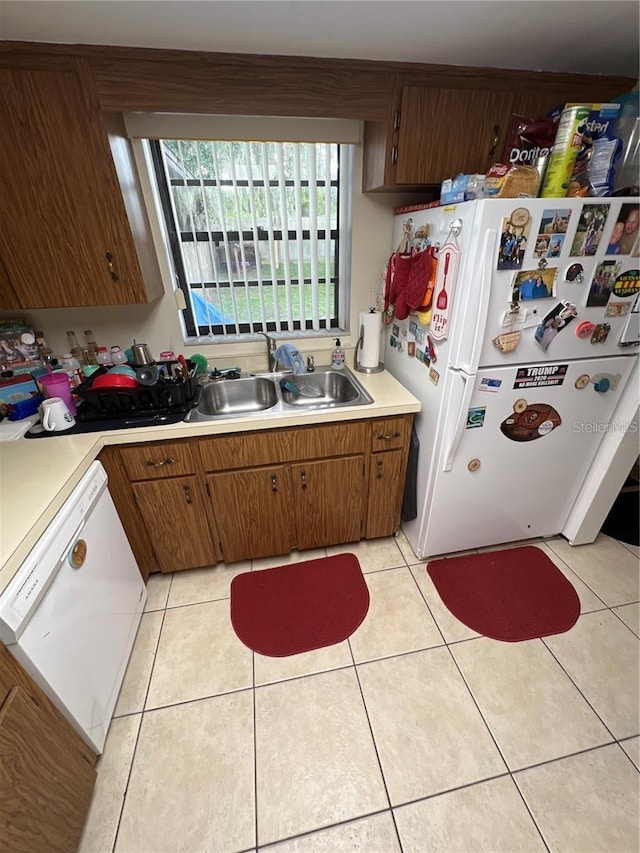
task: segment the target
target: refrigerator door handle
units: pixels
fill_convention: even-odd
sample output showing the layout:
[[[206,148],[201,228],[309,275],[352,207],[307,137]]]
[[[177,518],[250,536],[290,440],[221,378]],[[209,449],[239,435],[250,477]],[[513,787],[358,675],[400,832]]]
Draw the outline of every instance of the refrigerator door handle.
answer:
[[[464,431],[467,421],[467,414],[473,391],[475,377],[467,375],[463,373],[456,373],[455,375],[462,383],[462,391],[459,405],[457,409],[456,417],[453,423],[453,431],[448,431],[451,435],[451,439],[444,457],[443,472],[447,472],[452,470],[454,459]]]
[[[473,290],[473,286],[469,288],[469,294],[471,298],[464,310],[465,315],[463,327],[460,331],[458,351],[452,354],[450,367],[455,370],[463,370],[470,374],[476,373],[478,367],[486,325],[491,292],[491,284],[493,260],[497,233],[497,229],[488,229],[485,234],[484,245],[481,256],[481,270],[478,291]],[[465,343],[471,340],[471,348]],[[477,304],[473,297],[477,293]]]
[[[481,285],[480,301],[476,318],[476,323],[473,338],[473,346],[471,352],[471,364],[467,367],[471,373],[475,373],[478,367],[483,338],[485,333],[491,292],[491,281],[494,252],[497,233],[496,229],[489,229],[486,233],[482,264]]]

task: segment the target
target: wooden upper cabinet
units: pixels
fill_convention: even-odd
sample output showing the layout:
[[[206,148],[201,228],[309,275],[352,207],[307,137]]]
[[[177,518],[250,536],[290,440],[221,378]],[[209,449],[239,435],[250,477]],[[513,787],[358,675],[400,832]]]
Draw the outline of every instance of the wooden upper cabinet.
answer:
[[[3,198],[0,207],[0,307],[12,309],[146,303],[160,295],[162,288],[160,277],[145,286],[107,134],[88,79],[72,70],[10,70],[0,67],[0,176]]]
[[[460,173],[485,173],[487,169],[501,154],[514,94],[507,91],[492,91],[481,89],[443,89],[407,86],[402,91],[395,171],[395,184],[439,184],[445,177],[454,177]]]

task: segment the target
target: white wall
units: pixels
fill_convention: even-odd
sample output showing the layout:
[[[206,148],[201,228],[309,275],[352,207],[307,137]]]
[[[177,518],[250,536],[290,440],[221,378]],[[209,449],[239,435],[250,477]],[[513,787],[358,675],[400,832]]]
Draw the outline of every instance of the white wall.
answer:
[[[246,370],[266,369],[266,348],[265,343],[185,345],[173,296],[168,282],[164,296],[151,305],[62,309],[44,309],[25,312],[3,312],[0,316],[26,316],[34,327],[43,331],[50,347],[58,354],[67,350],[65,330],[75,330],[79,340],[83,339],[83,330],[91,328],[99,344],[107,346],[118,344],[124,349],[135,341],[148,343],[156,358],[163,349],[186,354],[200,352],[208,357],[211,366],[224,367],[237,365]],[[355,346],[358,314],[374,304],[384,264],[391,251],[393,207],[399,204],[419,202],[422,197],[394,194],[365,195],[360,190],[362,179],[362,148],[357,145],[354,161],[351,292],[350,316],[353,334],[345,334],[342,341],[347,351]],[[317,365],[328,364],[330,352],[334,345],[332,337],[309,337],[295,340],[302,354],[314,354]],[[349,364],[353,354],[348,351],[347,356]]]

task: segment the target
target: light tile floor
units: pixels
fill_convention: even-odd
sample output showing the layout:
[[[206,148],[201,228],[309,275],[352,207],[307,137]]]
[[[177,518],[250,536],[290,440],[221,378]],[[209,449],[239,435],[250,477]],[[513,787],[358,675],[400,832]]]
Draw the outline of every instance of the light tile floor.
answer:
[[[581,616],[569,633],[512,645],[480,637],[460,623],[445,609],[422,563],[401,533],[398,537],[326,550],[330,554],[351,550],[359,559],[372,597],[368,617],[347,642],[282,660],[251,653],[235,636],[229,621],[229,583],[237,573],[325,555],[325,550],[150,578],[147,604],[98,771],[98,781],[80,849],[84,853],[222,853],[267,850],[277,853],[421,853],[551,851],[562,853],[637,853],[639,845],[640,724],[639,720],[640,596],[638,550],[601,535],[595,544],[572,549],[563,539],[535,542],[573,583],[581,600]]]

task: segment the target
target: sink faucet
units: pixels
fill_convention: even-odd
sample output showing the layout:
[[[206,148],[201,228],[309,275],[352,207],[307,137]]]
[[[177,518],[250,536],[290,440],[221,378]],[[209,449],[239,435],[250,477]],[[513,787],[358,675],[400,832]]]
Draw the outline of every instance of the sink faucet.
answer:
[[[272,336],[265,332],[257,332],[267,340],[268,370],[271,372],[277,372],[277,360],[274,355],[275,351],[277,347],[275,339]]]

